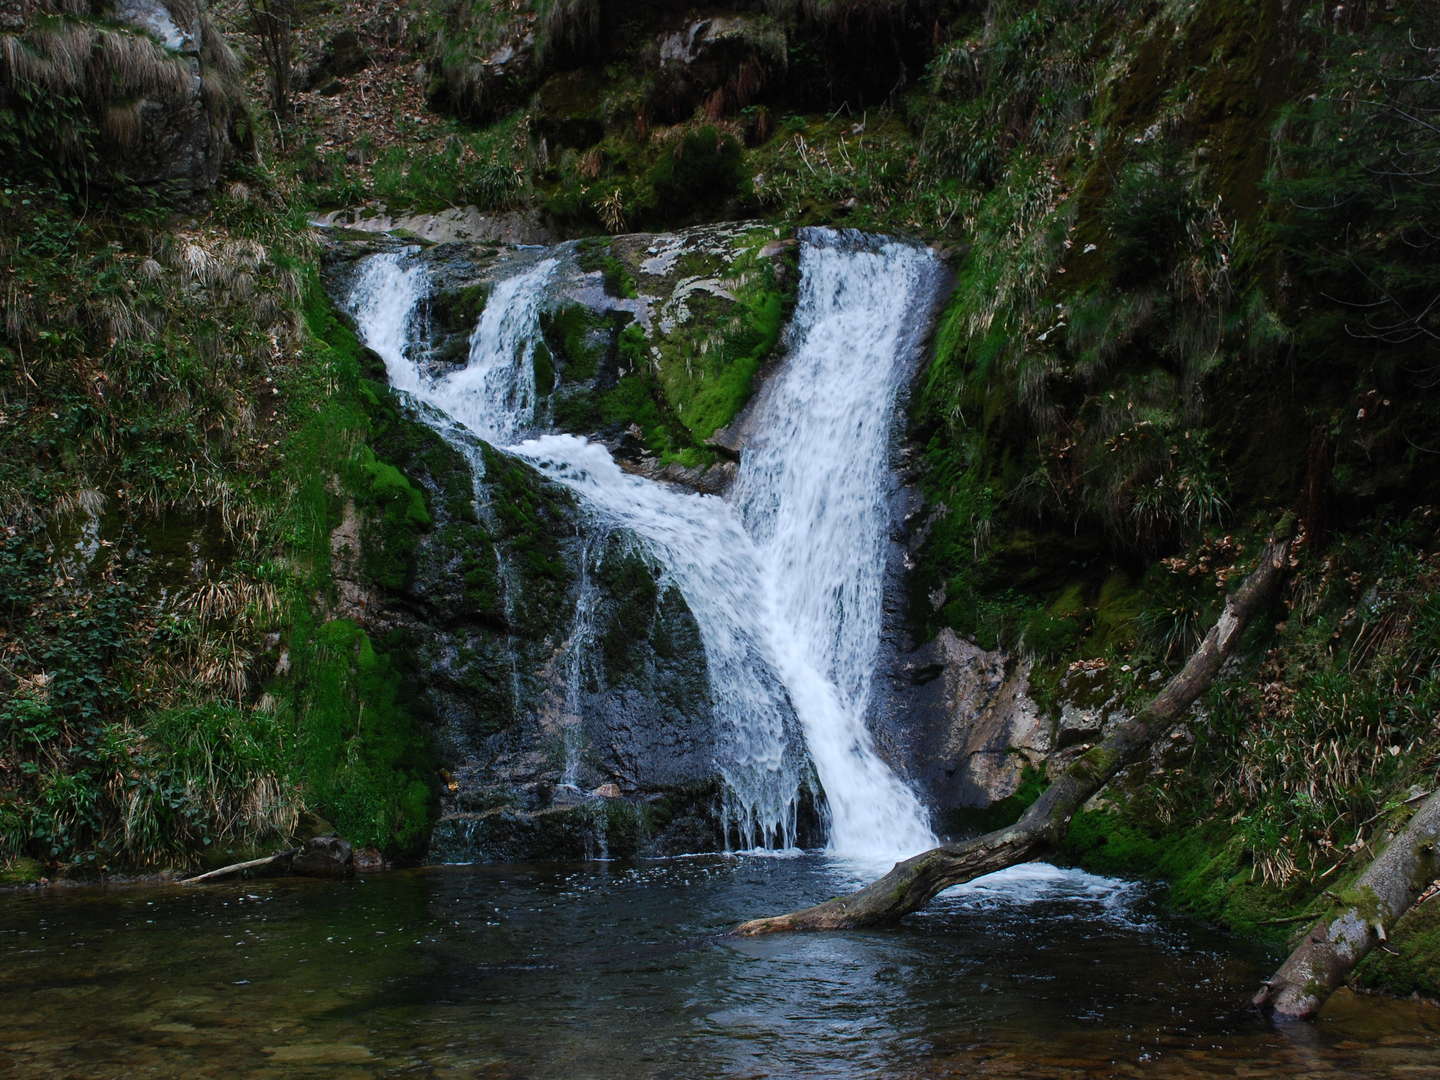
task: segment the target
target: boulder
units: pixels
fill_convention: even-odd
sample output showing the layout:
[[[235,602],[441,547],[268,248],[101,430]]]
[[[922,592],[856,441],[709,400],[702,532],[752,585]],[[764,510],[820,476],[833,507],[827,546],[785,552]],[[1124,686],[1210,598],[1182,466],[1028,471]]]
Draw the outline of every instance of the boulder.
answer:
[[[314,88],[333,80],[340,79],[363,70],[373,62],[358,33],[352,29],[345,29],[336,34],[326,45],[320,56],[308,73],[304,88]]]
[[[341,878],[349,875],[354,870],[354,855],[351,843],[334,834],[326,836],[314,837],[306,841],[301,849],[293,858],[291,864],[292,873],[302,876],[326,878]]]
[[[987,651],[944,628],[933,641],[904,659],[914,689],[909,698],[908,726],[913,734],[908,763],[932,802],[941,809],[986,807],[1016,792],[1026,764],[1041,764],[1054,746],[1050,725],[1029,694],[1030,664],[1000,651]]]

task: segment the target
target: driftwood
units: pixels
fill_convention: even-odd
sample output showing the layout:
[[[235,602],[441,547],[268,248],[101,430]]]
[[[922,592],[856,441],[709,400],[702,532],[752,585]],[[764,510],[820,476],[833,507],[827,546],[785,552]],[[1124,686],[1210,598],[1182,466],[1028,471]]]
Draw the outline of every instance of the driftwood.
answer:
[[[1257,566],[1227,599],[1222,613],[1183,667],[1139,713],[1061,772],[1016,824],[966,842],[945,844],[896,864],[884,877],[854,893],[788,914],[746,921],[731,932],[741,935],[854,928],[887,924],[919,909],[945,888],[1036,858],[1060,842],[1074,813],[1121,770],[1141,757],[1161,733],[1173,725],[1211,684],[1225,659],[1232,653],[1250,619],[1265,606],[1286,573],[1294,521],[1287,517],[1263,550]]]
[[[1386,927],[1399,920],[1440,872],[1440,788],[1423,801],[1407,824],[1338,899],[1339,903],[1310,927],[1285,962],[1256,995],[1253,1003],[1264,1011],[1285,1018],[1312,1018],[1365,955],[1387,938]]]
[[[245,861],[225,866],[182,880],[176,884],[189,885],[232,874],[241,871],[270,864],[282,859],[294,856],[300,849],[296,848],[284,851],[265,857]]]

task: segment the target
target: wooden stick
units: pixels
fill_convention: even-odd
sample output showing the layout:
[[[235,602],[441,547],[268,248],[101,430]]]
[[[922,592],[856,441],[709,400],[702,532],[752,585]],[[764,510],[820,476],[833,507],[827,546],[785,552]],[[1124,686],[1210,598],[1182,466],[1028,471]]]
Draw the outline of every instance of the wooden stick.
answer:
[[[286,857],[293,856],[301,849],[293,848],[265,857],[249,860],[215,869],[178,882],[181,885],[188,885],[223,876],[240,871],[269,864]]]

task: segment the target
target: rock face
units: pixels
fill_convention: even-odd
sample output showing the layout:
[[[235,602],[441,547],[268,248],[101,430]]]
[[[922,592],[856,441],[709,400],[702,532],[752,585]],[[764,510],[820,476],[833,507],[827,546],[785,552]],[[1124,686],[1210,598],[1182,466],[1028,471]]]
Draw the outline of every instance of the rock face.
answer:
[[[751,105],[860,106],[885,99],[922,71],[929,58],[940,5],[933,0],[874,3],[739,4],[727,8],[670,0],[660,3],[631,0],[569,0],[553,3],[518,0],[513,3],[455,5],[437,27],[429,67],[431,105],[485,123],[529,103],[543,125],[578,119],[609,124],[638,117],[664,124],[688,119],[699,106],[712,119],[735,115]],[[626,79],[611,78],[586,101],[573,91],[600,76],[607,66],[624,68]],[[574,126],[558,145],[582,147],[599,140],[579,141]]]
[[[680,28],[661,31],[655,38],[653,68],[656,75],[650,98],[651,113],[659,122],[672,123],[688,118],[697,105],[704,104],[708,115],[721,116],[743,109],[761,98],[765,90],[783,82],[788,62],[787,36],[778,22],[760,15],[717,14],[688,20]]]
[[[441,818],[432,838],[431,857],[453,861],[561,858],[712,849],[720,845],[719,792],[709,682],[699,629],[683,597],[630,534],[583,518],[572,495],[515,457],[456,432],[443,437],[389,397],[376,408],[376,453],[424,494],[423,528],[361,511],[344,513],[332,539],[337,604],[409,668],[413,709],[430,722],[443,775]],[[439,374],[467,363],[469,336],[495,283],[541,258],[559,258],[535,362],[540,415],[558,428],[603,439],[635,470],[720,491],[734,470],[727,450],[707,449],[701,437],[735,415],[741,402],[701,423],[665,397],[669,385],[678,399],[701,376],[694,337],[745,322],[745,282],[776,279],[771,264],[784,249],[760,261],[754,251],[776,238],[767,226],[712,227],[676,236],[633,236],[536,252],[452,242],[428,248],[427,364]],[[395,240],[337,243],[326,272],[331,291],[343,300],[357,257]],[[663,460],[660,451],[684,446],[696,464]],[[733,379],[734,358],[721,353],[714,373]]]
[[[357,559],[391,568],[388,589],[375,588],[375,567],[352,575],[371,584],[358,616],[408,660],[414,709],[430,722],[446,782],[431,856],[461,861],[479,858],[579,858],[593,853],[595,830],[609,821],[588,809],[578,792],[604,786],[634,802],[628,850],[671,851],[664,821],[652,821],[643,808],[658,799],[710,802],[714,769],[706,668],[694,620],[680,595],[624,533],[587,534],[571,495],[515,459],[480,443],[462,449],[397,414],[381,443],[391,461],[426,493],[432,522],[395,573],[396,547],[373,522],[359,530]],[[503,829],[501,839],[480,830],[475,820]]]
[[[985,651],[945,629],[930,643],[905,659],[904,666],[914,690],[910,698],[915,715],[911,721],[913,766],[933,803],[942,809],[987,806],[1016,792],[1025,766],[1041,764],[1054,745],[1050,725],[1028,693],[1029,664],[1000,652]]]
[[[555,238],[536,218],[534,214],[521,211],[482,212],[474,207],[462,207],[426,214],[392,215],[383,211],[333,211],[320,216],[315,223],[328,227],[371,233],[410,236],[429,243],[455,242],[486,245],[551,244]]]

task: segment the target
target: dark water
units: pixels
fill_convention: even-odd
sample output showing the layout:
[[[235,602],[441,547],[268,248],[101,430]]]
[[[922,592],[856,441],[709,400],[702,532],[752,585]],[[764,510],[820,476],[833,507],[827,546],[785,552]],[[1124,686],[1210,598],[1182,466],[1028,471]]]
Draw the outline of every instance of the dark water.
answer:
[[[844,872],[815,855],[796,859],[704,857],[628,866],[442,868],[330,883],[292,879],[185,888],[0,895],[0,1074],[20,1076],[467,1076],[517,1078],[1002,1077],[1440,1077],[1440,1009],[1342,994],[1317,1026],[1274,1029],[1239,1008],[1269,959],[1158,915],[1143,888],[1036,866],[977,883],[895,930],[734,941],[714,937],[734,921],[829,896],[844,886]]]

